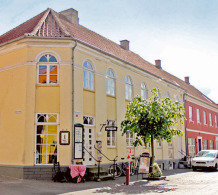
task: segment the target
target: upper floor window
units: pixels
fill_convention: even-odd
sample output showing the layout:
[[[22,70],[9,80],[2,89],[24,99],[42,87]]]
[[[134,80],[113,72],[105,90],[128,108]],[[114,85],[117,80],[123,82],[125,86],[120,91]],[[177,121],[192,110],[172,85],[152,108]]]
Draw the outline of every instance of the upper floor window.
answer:
[[[57,60],[53,55],[49,54],[44,54],[39,60],[37,74],[38,74],[37,79],[37,83],[40,84],[57,84],[58,82],[58,67]]]
[[[113,71],[110,69],[108,69],[106,73],[107,77],[106,80],[107,94],[110,95],[115,96],[115,77]]]
[[[211,127],[212,125],[212,116],[210,112],[209,114],[209,121]]]
[[[94,117],[90,116],[83,116],[83,124],[86,125],[94,125]]]
[[[131,78],[128,76],[126,76],[125,79],[125,98],[126,100],[130,100],[131,101],[133,97],[133,84]]]
[[[207,124],[206,113],[207,112],[203,111],[204,124],[205,126]]]
[[[197,123],[200,123],[200,110],[198,109],[196,110],[197,116]]]
[[[141,85],[141,96],[143,100],[147,99],[147,88],[144,82],[142,82]]]
[[[83,64],[83,88],[91,90],[94,90],[94,79],[93,68],[90,62],[86,61]]]
[[[189,106],[189,120],[192,121],[193,121],[193,111],[191,106]]]
[[[215,114],[215,127],[217,128],[218,127],[217,122],[217,116]]]

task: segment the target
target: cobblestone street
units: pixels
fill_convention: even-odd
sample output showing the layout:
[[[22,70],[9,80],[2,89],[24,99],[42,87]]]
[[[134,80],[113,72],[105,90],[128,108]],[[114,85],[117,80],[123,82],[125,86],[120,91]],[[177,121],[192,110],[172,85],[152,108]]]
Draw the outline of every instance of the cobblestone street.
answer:
[[[139,175],[138,181],[136,176],[131,177],[131,182],[129,186],[124,185],[125,177],[121,177],[114,180],[105,181],[101,182],[88,182],[76,184],[72,183],[55,183],[51,181],[20,180],[10,178],[0,177],[0,195],[25,195],[38,194],[51,195],[56,194],[69,195],[108,194],[174,194],[180,194],[187,195],[192,194],[199,195],[197,194],[211,195],[218,194],[218,172],[210,171],[199,171],[193,172],[187,169],[187,170],[178,169],[176,170],[164,171],[164,175],[167,176],[165,180],[157,181],[153,181],[141,180],[141,175]]]

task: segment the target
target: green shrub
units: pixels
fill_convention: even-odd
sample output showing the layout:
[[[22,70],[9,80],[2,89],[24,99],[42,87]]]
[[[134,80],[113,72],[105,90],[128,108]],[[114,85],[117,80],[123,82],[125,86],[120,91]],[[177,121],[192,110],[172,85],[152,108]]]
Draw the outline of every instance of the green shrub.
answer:
[[[161,177],[162,176],[162,172],[157,163],[154,163],[152,166],[152,172],[148,173],[147,176],[150,177]]]

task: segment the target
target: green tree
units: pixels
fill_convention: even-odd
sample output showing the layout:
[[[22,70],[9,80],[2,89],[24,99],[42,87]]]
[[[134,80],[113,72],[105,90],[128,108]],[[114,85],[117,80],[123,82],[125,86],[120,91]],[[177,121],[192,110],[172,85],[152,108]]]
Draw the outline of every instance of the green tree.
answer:
[[[145,147],[148,142],[151,146],[152,164],[153,165],[155,161],[154,154],[154,140],[158,140],[160,142],[164,140],[168,142],[172,142],[172,137],[176,135],[184,135],[181,131],[175,128],[179,121],[182,125],[185,118],[184,113],[184,109],[179,102],[174,102],[168,98],[160,99],[159,94],[159,89],[154,88],[150,91],[154,94],[149,100],[144,100],[140,97],[135,97],[127,106],[127,110],[125,116],[125,120],[121,124],[121,131],[123,131],[122,135],[124,135],[128,130],[131,135],[135,134],[135,140],[133,143],[135,147],[139,145],[145,145]]]

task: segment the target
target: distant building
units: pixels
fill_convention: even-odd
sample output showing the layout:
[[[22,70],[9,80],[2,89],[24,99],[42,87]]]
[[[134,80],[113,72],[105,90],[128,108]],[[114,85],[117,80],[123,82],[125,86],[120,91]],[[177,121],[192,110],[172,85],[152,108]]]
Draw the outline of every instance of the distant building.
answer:
[[[132,155],[138,156],[144,152],[150,152],[149,146],[134,148],[132,144],[135,138],[129,134],[122,136],[120,125],[125,116],[126,106],[134,96],[140,95],[144,98],[149,98],[151,89],[156,87],[161,89],[161,98],[168,97],[187,106],[195,104],[200,105],[206,105],[212,112],[214,131],[218,128],[214,126],[218,111],[217,105],[192,86],[161,69],[161,60],[156,60],[154,65],[143,59],[138,55],[129,50],[129,40],[122,40],[119,45],[86,28],[79,24],[78,12],[74,8],[57,13],[50,8],[8,32],[0,36],[0,157],[0,174],[7,175],[19,178],[47,179],[51,178],[51,170],[53,161],[59,161],[62,166],[67,166],[73,162],[81,160],[74,157],[79,157],[83,153],[83,164],[93,165],[97,162],[92,158],[101,159],[104,165],[111,163],[97,151],[94,146],[103,152],[108,158],[113,159],[118,155],[118,161],[127,157],[131,150]],[[156,142],[155,157],[162,169],[175,168],[186,151],[186,138],[191,137],[189,125],[187,120],[187,135],[185,131],[185,125],[178,124],[177,128],[184,132],[184,137],[174,137],[172,144],[165,142]],[[84,140],[83,144],[84,150],[80,144],[79,128],[84,124]],[[118,131],[105,131],[105,126],[117,126]],[[211,113],[207,111],[207,117]],[[106,128],[110,130],[116,128]]]

